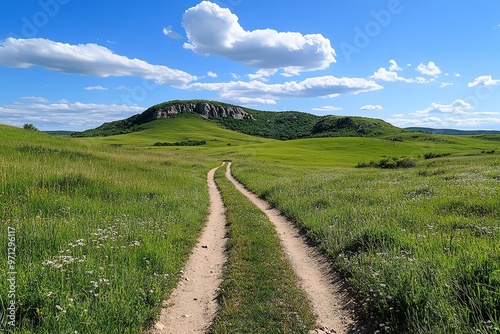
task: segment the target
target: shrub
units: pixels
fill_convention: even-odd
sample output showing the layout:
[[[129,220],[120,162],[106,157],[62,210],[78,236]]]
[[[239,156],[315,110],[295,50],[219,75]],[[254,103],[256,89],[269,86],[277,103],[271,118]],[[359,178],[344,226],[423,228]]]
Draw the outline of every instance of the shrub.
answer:
[[[399,158],[397,157],[390,157],[380,160],[379,162],[371,161],[367,163],[363,161],[357,164],[356,168],[363,168],[368,167],[388,169],[405,168],[410,168],[416,166],[416,160],[412,158],[404,157]]]
[[[36,128],[33,124],[29,123],[25,123],[23,126],[23,129],[33,131],[39,131],[38,128]]]
[[[429,152],[424,155],[425,160],[426,159],[430,159],[443,157],[451,155],[451,153],[439,153]]]
[[[176,142],[172,143],[166,142],[157,142],[152,146],[199,146],[207,144],[205,140],[188,140],[186,141]]]

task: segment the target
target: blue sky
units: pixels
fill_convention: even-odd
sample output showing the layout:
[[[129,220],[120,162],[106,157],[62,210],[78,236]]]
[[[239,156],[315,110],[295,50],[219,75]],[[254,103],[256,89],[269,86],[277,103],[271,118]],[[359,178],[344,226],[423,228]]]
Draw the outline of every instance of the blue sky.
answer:
[[[0,6],[0,123],[18,126],[31,122],[41,130],[83,130],[138,113],[152,105],[174,99],[210,99],[271,111],[297,110],[320,115],[355,115],[379,118],[401,127],[415,126],[464,129],[500,129],[500,2],[496,0],[461,1],[399,0],[354,1],[350,0],[278,1],[249,0],[177,1],[156,0],[138,1],[124,0],[119,2],[88,0],[3,0]]]

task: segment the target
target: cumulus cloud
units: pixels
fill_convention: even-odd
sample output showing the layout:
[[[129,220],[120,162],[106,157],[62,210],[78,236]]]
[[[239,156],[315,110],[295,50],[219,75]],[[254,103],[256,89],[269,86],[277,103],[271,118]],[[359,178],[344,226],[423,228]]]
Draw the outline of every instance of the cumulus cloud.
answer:
[[[420,117],[426,117],[430,114],[451,114],[458,115],[466,116],[495,115],[500,115],[500,112],[476,111],[471,111],[475,108],[472,104],[460,99],[459,99],[449,104],[432,103],[430,106],[422,110],[416,111],[413,115]]]
[[[428,80],[422,77],[410,78],[401,77],[398,72],[402,71],[401,67],[393,60],[389,60],[390,64],[389,69],[383,67],[378,69],[370,78],[376,80],[390,82],[399,82],[414,83],[418,83],[422,84],[425,83],[429,83],[435,79]]]
[[[303,98],[332,96],[338,94],[355,94],[382,89],[383,87],[373,81],[361,78],[339,78],[331,76],[316,77],[310,78],[301,81],[293,81],[277,84],[269,84],[255,80],[249,82],[237,81],[218,83],[195,83],[183,86],[182,88],[192,90],[205,90],[219,92],[221,98],[240,103],[247,103],[251,102],[262,103],[263,100],[267,103],[275,103],[276,100],[286,98]]]
[[[249,74],[247,75],[250,79],[255,80],[260,80],[265,81],[269,80],[266,78],[272,76],[279,70],[275,69],[260,69],[254,74]]]
[[[375,110],[383,110],[383,107],[380,105],[366,105],[359,108],[362,110],[374,111]]]
[[[168,27],[163,29],[163,33],[168,37],[172,39],[181,39],[182,37],[181,35],[174,31],[173,30],[172,26],[168,26]]]
[[[464,114],[469,111],[473,109],[473,106],[469,103],[463,100],[456,100],[450,104],[433,103],[428,107],[422,110],[416,111],[413,115],[421,117],[429,115],[431,113],[447,113]]]
[[[484,117],[486,118],[474,117],[459,118],[455,117],[429,117],[421,119],[404,118],[402,115],[394,115],[390,118],[386,119],[387,122],[399,127],[418,127],[441,128],[466,129],[485,129],[497,124],[500,124],[500,118],[492,117]]]
[[[100,86],[88,86],[90,87],[86,87],[83,89],[90,91],[95,90],[99,90],[104,91],[108,90],[107,88]]]
[[[150,64],[142,60],[129,58],[115,54],[107,48],[96,44],[82,44],[74,45],[56,42],[44,38],[22,39],[8,38],[0,43],[0,65],[17,68],[29,68],[35,66],[39,66],[51,71],[101,77],[118,76],[135,76],[153,80],[159,84],[187,84],[197,78],[183,71],[169,68],[165,66]]]
[[[473,82],[469,83],[468,82],[468,87],[485,86],[495,85],[499,83],[500,83],[500,80],[495,80],[491,78],[493,77],[489,75],[486,75],[482,76],[475,78]]]
[[[184,47],[200,54],[223,56],[235,61],[242,62],[249,66],[264,69],[284,69],[287,74],[297,74],[301,72],[319,70],[328,68],[331,63],[335,61],[335,51],[331,45],[330,40],[319,34],[310,34],[304,35],[297,32],[281,32],[271,29],[264,29],[247,31],[240,25],[238,17],[229,10],[209,1],[205,1],[187,10],[184,15],[182,24],[187,34],[188,40]]]
[[[441,82],[440,84],[440,88],[442,88],[454,85],[454,83],[445,82]]]
[[[401,67],[399,66],[395,60],[391,60],[389,61],[391,65],[390,64],[389,71],[393,72],[398,71],[402,71]]]
[[[344,109],[342,107],[332,106],[321,106],[323,107],[314,108],[311,110],[316,111],[331,112],[336,111],[340,111]]]
[[[215,72],[209,71],[207,72],[207,76],[208,76],[212,78],[217,78],[217,74]]]
[[[440,69],[434,62],[430,61],[427,65],[425,65],[422,63],[420,63],[415,70],[424,75],[432,76],[433,77],[437,77],[440,73],[441,75],[441,71]]]
[[[74,102],[72,103],[66,100],[61,100],[56,102],[52,102],[44,98],[38,98],[38,102],[33,103],[17,102],[5,105],[0,105],[0,123],[8,124],[16,126],[20,126],[25,123],[32,123],[42,130],[72,130],[77,131],[92,128],[114,119],[122,119],[141,112],[145,110],[145,107],[114,104],[101,104]]]
[[[33,102],[37,102],[44,103],[49,102],[49,100],[43,97],[27,96],[26,97],[22,97],[21,100],[24,100]]]

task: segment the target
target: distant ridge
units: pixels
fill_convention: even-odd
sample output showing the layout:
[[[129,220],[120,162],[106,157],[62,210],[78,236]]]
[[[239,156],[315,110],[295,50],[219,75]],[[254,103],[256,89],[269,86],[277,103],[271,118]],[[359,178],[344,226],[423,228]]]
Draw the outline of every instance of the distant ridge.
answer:
[[[73,137],[86,137],[107,136],[135,132],[148,129],[155,120],[179,117],[185,118],[200,117],[208,121],[214,122],[225,128],[245,134],[267,138],[286,140],[303,138],[332,137],[378,137],[391,135],[399,133],[404,130],[378,119],[360,117],[332,116],[318,116],[303,112],[294,111],[274,112],[256,110],[216,101],[196,100],[183,101],[176,100],[154,105],[141,113],[122,120],[106,123],[94,129],[73,133]]]
[[[417,131],[429,133],[434,134],[457,135],[477,135],[496,134],[500,134],[500,131],[490,130],[467,130],[445,129],[437,129],[421,127],[407,127],[409,128],[405,128],[405,130],[412,131]]]

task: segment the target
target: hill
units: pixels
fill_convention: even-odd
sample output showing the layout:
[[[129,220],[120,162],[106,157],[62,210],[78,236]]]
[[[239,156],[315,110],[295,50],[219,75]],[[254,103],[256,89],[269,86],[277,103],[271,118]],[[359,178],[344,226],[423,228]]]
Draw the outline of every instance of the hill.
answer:
[[[147,127],[141,131],[136,131],[119,135],[85,138],[85,141],[98,142],[110,145],[152,146],[156,143],[170,143],[194,141],[205,141],[204,147],[216,147],[239,146],[249,144],[258,144],[272,141],[272,140],[248,135],[220,127],[217,123],[205,120],[192,113],[186,113],[178,116],[155,120],[147,123]]]
[[[318,116],[303,112],[294,111],[280,112],[261,111],[215,101],[197,100],[182,101],[175,100],[153,106],[141,113],[122,120],[106,123],[96,128],[72,134],[73,137],[86,137],[107,136],[137,132],[151,128],[152,124],[155,120],[166,118],[194,118],[193,116],[218,124],[225,128],[249,135],[282,140],[321,137],[374,137],[399,133],[402,130],[381,120],[358,117]]]

